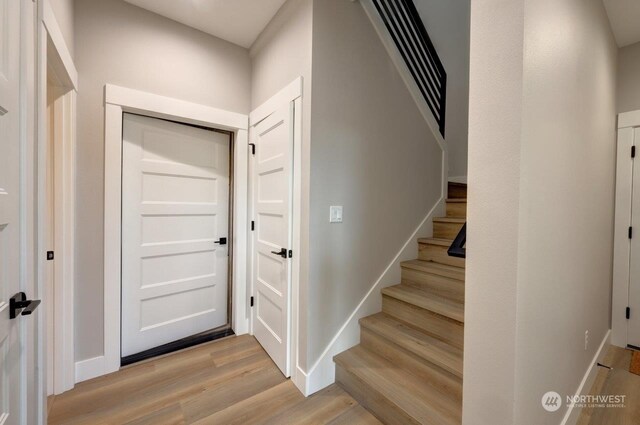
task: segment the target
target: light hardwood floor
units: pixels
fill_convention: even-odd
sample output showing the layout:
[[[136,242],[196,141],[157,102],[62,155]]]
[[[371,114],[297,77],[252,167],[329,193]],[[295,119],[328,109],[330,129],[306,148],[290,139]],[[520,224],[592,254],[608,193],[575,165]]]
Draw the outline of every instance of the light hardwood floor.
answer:
[[[285,378],[253,337],[241,336],[227,338],[125,368],[116,373],[78,384],[74,389],[50,400],[49,413],[49,424],[90,424],[94,425],[149,424],[157,425],[186,424],[277,424],[381,424],[377,420],[342,389],[334,385],[306,399],[300,394],[291,381]]]
[[[614,346],[610,346],[606,356],[602,363],[613,369],[599,368],[596,379],[589,394],[594,395],[626,395],[625,408],[584,408],[576,425],[635,425],[640,424],[640,376],[630,373],[629,369],[632,351]]]

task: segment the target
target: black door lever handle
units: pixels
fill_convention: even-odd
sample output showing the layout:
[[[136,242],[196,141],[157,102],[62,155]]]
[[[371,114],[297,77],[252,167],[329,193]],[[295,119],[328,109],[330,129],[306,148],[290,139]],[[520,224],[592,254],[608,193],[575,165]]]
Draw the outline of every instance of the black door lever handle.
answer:
[[[13,296],[10,300],[10,319],[15,319],[19,314],[26,315],[31,315],[41,302],[41,300],[27,300],[25,292],[19,292]]]
[[[227,243],[227,238],[225,237],[221,237],[218,241],[214,241],[214,243],[222,245],[226,245]]]
[[[281,257],[286,259],[287,257],[287,252],[286,248],[281,248],[281,250],[279,251],[271,251],[271,253],[281,256]]]

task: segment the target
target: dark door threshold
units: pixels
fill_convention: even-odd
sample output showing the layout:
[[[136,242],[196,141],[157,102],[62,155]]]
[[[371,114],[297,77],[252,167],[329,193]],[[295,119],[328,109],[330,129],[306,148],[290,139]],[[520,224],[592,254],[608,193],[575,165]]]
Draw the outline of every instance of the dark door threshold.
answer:
[[[223,329],[219,328],[215,329],[191,336],[175,341],[134,354],[121,358],[121,366],[125,366],[148,359],[177,351],[207,342],[226,337],[234,334],[233,330],[226,325]]]

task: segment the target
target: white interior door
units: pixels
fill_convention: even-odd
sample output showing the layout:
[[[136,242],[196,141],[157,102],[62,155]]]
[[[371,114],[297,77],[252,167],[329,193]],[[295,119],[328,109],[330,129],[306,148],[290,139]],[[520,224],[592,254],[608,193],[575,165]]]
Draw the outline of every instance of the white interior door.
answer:
[[[629,299],[630,313],[628,323],[628,344],[638,347],[640,347],[640,167],[638,162],[638,155],[633,162],[632,206],[631,225],[633,228],[633,234],[630,243],[630,265]],[[640,128],[634,128],[633,144],[637,150],[640,146]]]
[[[21,381],[21,370],[26,361],[26,354],[22,337],[22,329],[26,324],[27,317],[20,316],[10,320],[10,298],[20,291],[20,210],[20,106],[19,83],[20,55],[19,51],[20,35],[20,2],[13,0],[0,0],[0,424],[18,424],[25,420],[22,406],[25,382]]]
[[[225,325],[228,321],[228,265],[229,246],[223,239],[229,240],[229,205],[230,135],[151,118],[125,114],[123,123],[122,254],[122,357],[127,356]]]
[[[253,211],[255,224],[253,246],[253,286],[254,306],[252,310],[254,335],[286,377],[290,376],[289,354],[290,328],[291,249],[292,243],[293,127],[293,101],[275,111],[252,128],[251,140],[255,145],[255,154],[252,164]]]

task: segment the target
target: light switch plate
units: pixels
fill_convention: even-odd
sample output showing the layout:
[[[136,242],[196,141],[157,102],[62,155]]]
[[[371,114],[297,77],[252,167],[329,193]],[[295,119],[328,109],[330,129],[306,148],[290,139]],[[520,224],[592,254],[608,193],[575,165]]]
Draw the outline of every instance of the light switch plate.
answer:
[[[330,223],[342,223],[343,221],[343,206],[330,206]]]

